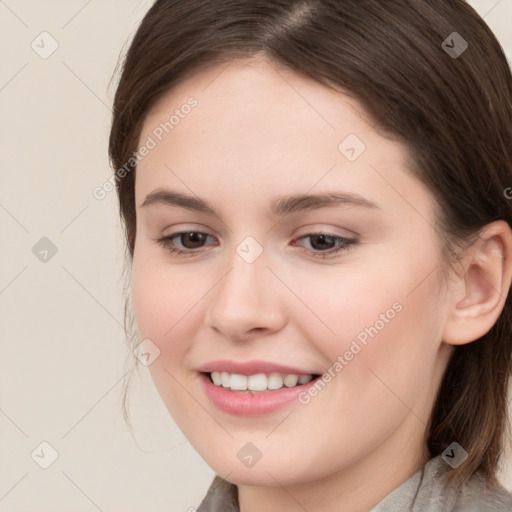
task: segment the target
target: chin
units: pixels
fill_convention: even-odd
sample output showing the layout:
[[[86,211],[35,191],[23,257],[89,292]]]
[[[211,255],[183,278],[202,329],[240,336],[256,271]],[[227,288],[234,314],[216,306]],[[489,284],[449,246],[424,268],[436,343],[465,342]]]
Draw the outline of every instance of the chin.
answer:
[[[227,480],[236,485],[243,485],[259,487],[270,487],[279,485],[286,486],[295,484],[300,482],[289,475],[278,470],[267,470],[263,467],[258,469],[258,470],[254,467],[250,469],[239,469],[233,470],[232,468],[222,473],[216,472],[218,475],[227,475]]]
[[[311,480],[311,474],[306,474],[307,470],[299,473],[290,471],[290,464],[285,461],[276,464],[275,461],[265,461],[263,457],[251,467],[247,467],[235,457],[234,460],[230,458],[229,460],[215,460],[211,457],[202,457],[206,462],[216,473],[230,482],[237,485],[262,486],[271,486],[281,485],[285,486],[304,483]]]

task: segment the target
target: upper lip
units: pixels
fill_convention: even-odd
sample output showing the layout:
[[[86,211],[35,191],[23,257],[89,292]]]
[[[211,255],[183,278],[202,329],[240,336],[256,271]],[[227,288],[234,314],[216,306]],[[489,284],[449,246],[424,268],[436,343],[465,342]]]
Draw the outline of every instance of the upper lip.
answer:
[[[311,372],[281,364],[260,360],[243,361],[225,360],[215,360],[207,363],[198,368],[197,371],[206,373],[210,373],[215,371],[220,372],[226,372],[234,374],[251,375],[261,373],[275,373],[303,375],[317,375],[317,372]]]

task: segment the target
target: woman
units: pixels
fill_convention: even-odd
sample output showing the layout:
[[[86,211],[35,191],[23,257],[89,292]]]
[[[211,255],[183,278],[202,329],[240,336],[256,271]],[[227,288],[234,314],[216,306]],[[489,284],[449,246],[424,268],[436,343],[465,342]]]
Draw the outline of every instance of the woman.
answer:
[[[217,475],[199,511],[286,511],[512,510],[512,496],[498,484],[496,476],[504,439],[511,354],[512,205],[507,190],[512,182],[512,79],[504,53],[484,21],[463,0],[287,0],[159,1],[148,11],[129,48],[115,96],[110,151],[125,228],[137,338],[158,391],[178,426]]]

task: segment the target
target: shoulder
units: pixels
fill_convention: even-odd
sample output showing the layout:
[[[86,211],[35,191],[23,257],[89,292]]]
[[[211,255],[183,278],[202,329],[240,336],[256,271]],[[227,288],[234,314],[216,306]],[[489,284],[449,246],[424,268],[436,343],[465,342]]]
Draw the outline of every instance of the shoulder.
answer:
[[[446,478],[448,467],[440,455],[428,461],[423,468],[412,476],[393,491],[378,504],[370,512],[393,512],[397,510],[406,510],[414,512],[512,512],[512,495],[499,485],[490,488],[482,475],[476,474],[462,487],[447,483]]]
[[[375,507],[370,512],[394,512],[402,509],[417,512],[512,512],[512,494],[500,485],[489,487],[482,476],[476,475],[465,485],[460,488],[445,484],[446,465],[440,456],[430,460],[423,468],[396,489]],[[239,512],[237,486],[216,475],[205,496],[196,512]]]
[[[474,512],[484,510],[488,512],[508,512],[512,511],[512,494],[506,490],[503,486],[499,485],[490,488],[482,477],[475,476],[469,483],[456,494],[456,503],[453,512]]]

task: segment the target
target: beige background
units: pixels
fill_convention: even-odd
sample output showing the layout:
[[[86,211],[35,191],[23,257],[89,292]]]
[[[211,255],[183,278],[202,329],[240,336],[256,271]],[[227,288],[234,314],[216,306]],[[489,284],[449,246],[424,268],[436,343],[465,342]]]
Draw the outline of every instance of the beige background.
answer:
[[[214,475],[172,422],[145,372],[132,385],[133,437],[127,429],[121,414],[121,395],[127,355],[123,335],[122,273],[123,250],[115,191],[101,201],[94,198],[91,191],[111,176],[106,155],[112,93],[107,87],[119,53],[152,2],[139,0],[98,0],[46,1],[0,0],[0,146],[1,156],[0,211],[1,241],[0,286],[2,352],[0,367],[0,511],[49,512],[64,510],[71,512],[193,511]],[[512,0],[473,0],[474,5],[496,33],[510,58],[512,54]],[[57,253],[48,252],[44,263],[33,252],[33,246],[46,236],[57,249]],[[512,469],[503,471],[502,481],[512,491]],[[47,470],[39,466],[50,463],[53,449],[59,456]],[[59,47],[47,58],[40,57],[51,50],[54,43]]]

